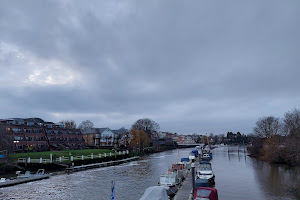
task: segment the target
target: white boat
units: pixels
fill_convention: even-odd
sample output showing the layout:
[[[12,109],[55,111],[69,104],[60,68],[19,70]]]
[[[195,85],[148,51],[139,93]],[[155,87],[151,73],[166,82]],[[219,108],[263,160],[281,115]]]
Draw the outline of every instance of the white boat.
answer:
[[[161,186],[165,187],[168,196],[174,196],[176,192],[177,192],[180,185],[180,180],[177,173],[167,173],[169,174],[164,174],[160,176],[160,180],[158,184],[160,186]]]
[[[214,174],[210,163],[206,161],[201,161],[200,163],[200,167],[197,174],[197,178],[202,179],[207,179],[209,182],[214,183],[215,174],[214,176]]]
[[[193,162],[195,159],[195,154],[192,152],[190,152],[189,155],[189,159]]]
[[[139,199],[142,200],[169,200],[169,197],[168,196],[165,188],[161,186],[153,186],[148,188],[147,188],[144,193],[144,195]]]
[[[28,171],[23,174],[22,175],[20,171],[17,171],[16,174],[18,174],[17,178],[13,179],[9,179],[3,178],[0,179],[0,188],[2,187],[6,187],[15,185],[30,182],[45,179],[50,177],[50,175],[46,174],[45,174],[43,169],[39,170],[36,172],[38,173],[32,174]]]
[[[26,178],[36,177],[40,177],[45,175],[45,170],[43,169],[39,169],[35,174],[31,174],[31,172],[29,171],[27,171],[23,174],[21,174],[21,171],[17,171],[16,174],[18,175],[17,178],[17,179]]]

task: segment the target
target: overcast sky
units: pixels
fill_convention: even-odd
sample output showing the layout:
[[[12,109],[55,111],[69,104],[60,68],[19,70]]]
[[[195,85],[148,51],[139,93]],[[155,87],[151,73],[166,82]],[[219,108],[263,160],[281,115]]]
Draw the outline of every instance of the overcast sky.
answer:
[[[187,1],[163,0],[110,1],[32,0],[0,0],[0,118],[25,117],[38,117],[47,121],[74,120],[78,124],[87,119],[92,121],[96,127],[129,128],[138,119],[148,117],[160,124],[161,130],[182,133],[224,133],[228,131],[250,133],[259,117],[272,115],[283,118],[284,113],[300,106],[300,0],[250,0],[207,1],[193,0]]]

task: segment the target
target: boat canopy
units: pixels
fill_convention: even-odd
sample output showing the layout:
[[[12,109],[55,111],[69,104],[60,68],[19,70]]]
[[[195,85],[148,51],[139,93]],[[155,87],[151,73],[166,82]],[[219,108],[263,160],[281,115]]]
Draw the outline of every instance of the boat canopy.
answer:
[[[194,190],[194,199],[201,197],[204,198],[208,198],[210,200],[218,200],[218,196],[217,191],[215,188],[203,187],[199,187]]]
[[[181,158],[181,162],[189,162],[189,158]]]
[[[199,153],[198,152],[198,150],[194,150],[191,152],[195,154],[196,157]]]
[[[161,186],[154,186],[147,188],[145,192],[144,191],[144,195],[139,199],[142,200],[154,200],[152,199],[159,200],[167,200],[169,199],[165,187]]]

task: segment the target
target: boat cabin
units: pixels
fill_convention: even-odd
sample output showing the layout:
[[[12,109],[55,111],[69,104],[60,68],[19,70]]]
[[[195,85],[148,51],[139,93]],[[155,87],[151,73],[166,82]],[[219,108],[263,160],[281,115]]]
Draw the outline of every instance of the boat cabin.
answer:
[[[196,179],[195,186],[195,188],[204,187],[210,187],[211,185],[208,180],[209,179]]]
[[[183,170],[185,167],[185,163],[183,162],[176,162],[178,163],[173,163],[172,165],[172,169],[176,171],[181,170]]]
[[[173,186],[179,183],[180,183],[180,181],[177,174],[173,173],[174,174],[165,174],[161,175],[159,183],[160,186]]]

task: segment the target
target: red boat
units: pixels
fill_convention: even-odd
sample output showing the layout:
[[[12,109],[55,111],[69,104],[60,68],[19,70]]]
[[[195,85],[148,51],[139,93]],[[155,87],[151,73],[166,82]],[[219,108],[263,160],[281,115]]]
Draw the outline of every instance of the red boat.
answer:
[[[185,163],[183,162],[176,162],[178,163],[173,163],[172,165],[172,169],[175,171],[179,170],[183,170],[185,167]]]
[[[217,191],[215,188],[203,187],[199,187],[194,190],[194,195],[193,200],[207,199],[208,200],[218,200],[218,196]]]

